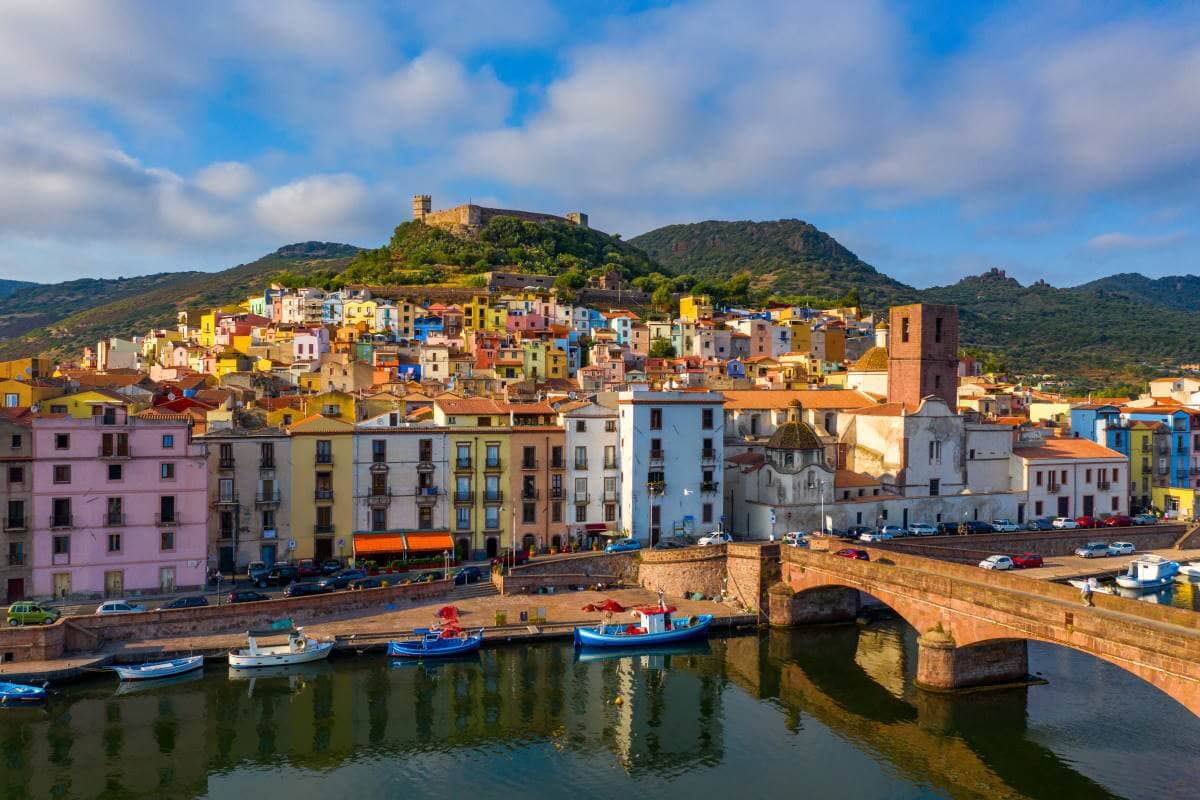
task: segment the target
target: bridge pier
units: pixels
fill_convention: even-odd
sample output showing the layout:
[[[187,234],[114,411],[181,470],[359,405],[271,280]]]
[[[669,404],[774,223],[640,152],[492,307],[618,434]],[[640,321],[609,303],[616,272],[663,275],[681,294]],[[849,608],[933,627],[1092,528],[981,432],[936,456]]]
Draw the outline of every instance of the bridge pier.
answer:
[[[843,587],[828,586],[797,593],[785,584],[780,583],[772,586],[768,591],[768,621],[773,626],[789,627],[804,625],[854,622],[861,610],[860,593],[856,590]]]
[[[1023,683],[1029,679],[1027,641],[1022,639],[992,641],[959,648],[950,636],[939,629],[935,629],[918,636],[918,659],[916,683],[919,688],[940,692],[947,692],[983,686]]]

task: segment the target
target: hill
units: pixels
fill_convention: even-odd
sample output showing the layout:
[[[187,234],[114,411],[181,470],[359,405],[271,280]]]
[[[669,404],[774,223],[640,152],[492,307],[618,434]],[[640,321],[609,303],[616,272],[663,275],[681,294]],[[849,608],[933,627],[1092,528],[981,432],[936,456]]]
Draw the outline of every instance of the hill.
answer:
[[[23,289],[32,287],[38,285],[32,282],[4,279],[0,279],[0,298],[6,297],[16,291]]]
[[[1103,296],[1118,297],[1187,311],[1200,311],[1200,276],[1192,275],[1172,276],[1153,279],[1137,273],[1123,273],[1102,278],[1074,288],[1078,291]]]
[[[727,279],[743,271],[751,272],[753,288],[781,295],[797,294],[821,297],[840,297],[855,287],[865,304],[879,306],[915,299],[916,290],[879,272],[827,234],[810,224],[796,218],[767,222],[733,221],[710,221],[666,226],[632,238],[629,243],[642,249],[670,271],[703,279]]]
[[[271,278],[282,271],[303,275],[324,270],[340,271],[360,249],[351,245],[315,242],[288,245],[258,260],[217,272],[186,271],[116,279],[86,279],[55,284],[37,285],[19,290],[0,301],[0,359],[16,358],[41,352],[56,356],[77,357],[82,347],[95,344],[101,338],[142,334],[153,327],[173,327],[178,310],[213,307],[239,301],[255,291],[260,291]]]

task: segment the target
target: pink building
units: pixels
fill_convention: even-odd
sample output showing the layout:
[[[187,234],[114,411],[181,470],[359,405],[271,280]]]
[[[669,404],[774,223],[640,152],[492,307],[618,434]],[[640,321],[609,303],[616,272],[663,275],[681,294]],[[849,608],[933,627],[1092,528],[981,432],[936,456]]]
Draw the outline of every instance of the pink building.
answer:
[[[330,344],[328,330],[322,326],[310,329],[296,331],[293,340],[293,360],[299,362],[314,362],[320,360],[321,355],[330,350]]]
[[[96,404],[91,418],[80,419],[58,415],[38,415],[32,418],[33,452],[33,487],[31,524],[33,596],[41,597],[116,597],[202,586],[206,575],[208,470],[203,445],[192,443],[188,415],[127,416],[122,404]]]

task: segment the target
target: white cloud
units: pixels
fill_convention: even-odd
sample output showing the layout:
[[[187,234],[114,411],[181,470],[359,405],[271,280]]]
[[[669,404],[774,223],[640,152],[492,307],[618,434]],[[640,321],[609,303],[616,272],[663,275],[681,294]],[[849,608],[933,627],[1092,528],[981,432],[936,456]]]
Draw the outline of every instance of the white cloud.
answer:
[[[332,238],[338,233],[358,227],[357,217],[365,211],[368,199],[367,190],[361,180],[350,174],[313,175],[274,188],[254,200],[254,214],[259,223],[280,234],[311,239]]]
[[[1103,252],[1130,250],[1147,250],[1168,247],[1178,244],[1189,238],[1187,234],[1183,232],[1153,235],[1136,235],[1119,232],[1111,232],[1094,236],[1087,243],[1087,248],[1094,251]]]
[[[258,178],[253,169],[244,163],[236,162],[216,162],[199,171],[194,178],[194,182],[198,188],[214,196],[225,199],[237,198],[253,192],[258,184]]]

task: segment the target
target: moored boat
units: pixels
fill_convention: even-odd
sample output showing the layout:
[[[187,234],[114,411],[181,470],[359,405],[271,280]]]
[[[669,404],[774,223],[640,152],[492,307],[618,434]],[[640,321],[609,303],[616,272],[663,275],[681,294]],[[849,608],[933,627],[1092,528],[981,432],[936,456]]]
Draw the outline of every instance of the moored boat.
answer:
[[[1179,571],[1179,564],[1156,555],[1147,554],[1130,561],[1126,572],[1117,575],[1115,579],[1118,586],[1125,589],[1136,590],[1148,590],[1161,588],[1172,583],[1175,576]]]
[[[1179,567],[1178,572],[1174,575],[1174,581],[1184,583],[1200,583],[1200,562],[1194,561]]]
[[[264,630],[247,632],[247,648],[230,651],[228,656],[229,666],[239,668],[252,668],[300,664],[322,660],[328,657],[334,644],[332,641],[322,642],[304,636],[302,628],[287,630]],[[286,643],[261,645],[259,639],[270,639],[286,636]]]
[[[0,682],[0,705],[38,702],[46,699],[46,688],[23,684],[4,682]]]
[[[659,606],[636,607],[630,610],[638,622],[627,624],[601,624],[595,627],[575,627],[574,638],[576,646],[589,647],[634,647],[653,646],[681,642],[706,636],[714,615],[708,614],[672,617],[677,608],[665,605],[660,593]]]
[[[123,680],[149,680],[165,678],[183,674],[203,667],[204,661],[204,656],[192,656],[157,662],[153,662],[130,666],[112,666],[111,668]]]
[[[388,655],[393,658],[407,658],[452,657],[465,655],[478,650],[482,643],[483,629],[465,630],[452,625],[440,628],[418,628],[413,631],[419,638],[403,641],[388,641]]]

